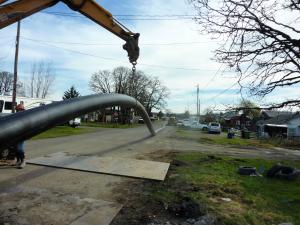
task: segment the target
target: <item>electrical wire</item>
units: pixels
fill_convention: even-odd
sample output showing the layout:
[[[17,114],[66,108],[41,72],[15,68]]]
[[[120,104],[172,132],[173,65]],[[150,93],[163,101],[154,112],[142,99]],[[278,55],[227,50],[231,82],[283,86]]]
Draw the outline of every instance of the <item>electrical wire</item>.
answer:
[[[218,74],[221,69],[223,65],[222,63],[216,72],[213,76],[201,89],[203,89],[207,88],[209,84],[213,81],[214,81],[214,80]]]
[[[126,21],[129,20],[155,20],[153,21],[160,20],[194,20],[196,17],[196,15],[119,15],[115,14],[117,15],[112,15],[118,20]],[[41,13],[59,16],[81,18],[85,18],[85,17],[79,14],[69,13],[59,12],[47,11],[43,11],[45,12],[41,12]]]
[[[45,41],[33,39],[22,37],[23,39],[34,42],[36,45],[38,41],[40,45],[48,46],[64,50],[70,52],[74,53],[88,56],[98,58],[105,60],[114,61],[125,63],[128,63],[124,61],[123,61],[113,58],[104,57],[92,54],[79,51],[65,48],[50,44],[44,43],[42,42],[48,42],[46,41]],[[154,67],[159,68],[169,69],[182,70],[202,70],[202,71],[205,69],[196,68],[176,67],[172,67],[161,65],[149,64],[139,63],[139,65],[144,66]],[[226,92],[234,87],[234,86],[238,84],[238,82],[236,82],[228,88],[222,91],[216,95],[208,99],[208,101],[212,101],[222,95]],[[207,88],[210,83],[215,79],[221,69],[223,65],[221,65],[215,73],[213,77],[208,81],[202,89],[203,89]],[[207,70],[205,70],[205,71],[209,71]]]
[[[222,91],[216,95],[208,99],[208,101],[212,101],[217,98],[224,94],[224,93],[228,91],[238,84],[238,82],[235,82],[235,83],[226,89]]]
[[[7,52],[4,56],[0,57],[0,63],[2,60],[2,62],[7,58],[9,57],[10,53],[11,53],[13,48],[15,44],[15,40],[13,39],[8,40],[10,41],[6,41],[6,45],[9,45],[11,42],[11,45]]]
[[[213,100],[219,97],[229,90],[233,88],[235,86],[239,84],[239,83],[247,78],[247,76],[246,76],[242,78],[237,81],[229,87],[226,89],[222,91],[216,95],[208,99],[208,101]]]
[[[44,40],[38,39],[34,39],[23,36],[22,37],[22,38],[33,41],[43,42],[57,44],[75,45],[92,46],[120,46],[119,44],[105,43],[95,43],[77,42],[72,42],[54,41]],[[201,44],[205,44],[210,43],[215,41],[204,41],[202,42],[179,42],[161,43],[148,43],[140,44],[140,46],[165,46],[182,45]]]
[[[125,63],[127,63],[127,62],[117,59],[114,58],[104,57],[92,54],[79,51],[66,48],[46,43],[40,42],[35,41],[23,38],[25,40],[30,41],[36,44],[44,45],[60,49],[78,54],[84,55],[105,60],[114,61]],[[152,64],[139,63],[139,65],[144,66],[160,68],[169,69],[180,70],[199,71],[210,71],[206,69],[196,68],[178,67],[171,67],[162,65]],[[211,71],[215,71],[216,70],[209,70]]]

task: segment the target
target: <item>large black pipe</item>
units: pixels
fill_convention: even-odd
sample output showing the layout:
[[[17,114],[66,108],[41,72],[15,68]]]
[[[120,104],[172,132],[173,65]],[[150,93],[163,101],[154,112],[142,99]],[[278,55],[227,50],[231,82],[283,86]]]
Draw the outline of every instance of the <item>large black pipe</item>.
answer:
[[[28,139],[55,126],[61,124],[74,118],[103,108],[115,106],[121,106],[135,108],[140,114],[152,135],[154,136],[155,132],[150,119],[144,107],[135,99],[127,95],[115,94],[96,94],[67,100],[46,105],[20,112],[6,116],[0,118],[0,150],[5,149],[14,144]]]

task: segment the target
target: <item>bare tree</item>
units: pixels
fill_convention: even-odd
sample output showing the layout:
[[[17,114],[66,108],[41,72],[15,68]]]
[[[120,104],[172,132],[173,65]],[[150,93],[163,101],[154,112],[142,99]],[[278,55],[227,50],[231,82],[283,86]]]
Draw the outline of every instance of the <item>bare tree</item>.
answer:
[[[148,92],[146,93],[145,100],[145,106],[148,113],[151,113],[152,109],[161,109],[165,107],[166,105],[166,97],[167,99],[169,95],[169,91],[166,86],[162,85],[161,81],[156,77],[155,77],[151,79],[148,86]]]
[[[141,71],[136,71],[136,73],[132,73],[130,69],[123,67],[117,67],[110,72],[105,70],[93,74],[89,83],[90,88],[95,92],[102,93],[114,93],[125,94],[131,96],[135,98],[142,103],[148,112],[150,113],[152,109],[159,109],[163,108],[166,104],[165,99],[168,97],[169,93],[168,89],[161,82],[158,78],[153,78],[145,74]]]
[[[106,70],[104,70],[93,74],[90,80],[89,85],[92,91],[99,93],[111,93],[112,91],[112,82],[113,84],[112,77],[110,71]]]
[[[13,87],[13,74],[9,72],[3,71],[1,72],[0,73],[0,95],[3,95],[11,92]]]
[[[231,68],[235,69],[239,76],[239,81],[241,85],[247,81],[247,85],[243,86],[248,88],[250,94],[263,97],[270,93],[276,89],[289,86],[294,85],[300,82],[300,42],[299,40],[300,30],[296,23],[299,19],[300,5],[300,1],[288,0],[283,1],[277,0],[272,1],[264,0],[189,0],[195,7],[198,13],[196,20],[202,27],[201,31],[212,35],[212,38],[217,38],[221,40],[221,44],[215,52],[217,62],[225,63]],[[300,105],[300,100],[295,99],[278,104],[277,106],[284,106],[292,104],[296,105]],[[285,15],[290,15],[291,20],[287,22]]]
[[[212,108],[206,108],[204,111],[204,115],[202,117],[203,122],[207,123],[215,121],[215,116],[213,111]]]
[[[118,67],[114,69],[113,68],[112,75],[114,82],[114,92],[117,93],[124,94],[128,94],[129,82],[130,71],[128,68],[122,67]]]
[[[26,95],[33,98],[46,98],[49,94],[50,89],[53,84],[55,79],[55,75],[53,67],[54,66],[50,63],[38,62],[40,63],[33,63],[31,69],[31,74],[29,82],[26,82],[26,87],[27,85]]]
[[[11,93],[13,89],[13,83],[14,77],[13,73],[8,72],[4,71],[3,71],[1,72],[0,73],[0,95],[11,95]],[[17,84],[17,95],[24,96],[23,87],[24,84],[22,82],[18,81]]]

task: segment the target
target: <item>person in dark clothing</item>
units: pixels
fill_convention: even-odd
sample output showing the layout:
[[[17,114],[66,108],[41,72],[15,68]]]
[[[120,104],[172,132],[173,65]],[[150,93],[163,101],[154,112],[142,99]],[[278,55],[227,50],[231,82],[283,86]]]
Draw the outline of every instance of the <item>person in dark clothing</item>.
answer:
[[[16,147],[17,149],[16,156],[17,160],[16,164],[20,169],[24,168],[26,164],[25,159],[24,145],[24,141],[22,141],[18,143]],[[23,101],[20,101],[20,105],[19,103],[16,107],[16,112],[20,112],[25,110],[24,103]]]

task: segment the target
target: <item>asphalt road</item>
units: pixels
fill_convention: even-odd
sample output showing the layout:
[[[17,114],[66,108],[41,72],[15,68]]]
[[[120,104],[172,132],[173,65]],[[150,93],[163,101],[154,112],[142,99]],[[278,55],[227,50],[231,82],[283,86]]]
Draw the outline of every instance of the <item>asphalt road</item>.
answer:
[[[1,215],[7,218],[12,218],[18,222],[12,224],[58,224],[62,225],[70,223],[63,223],[57,218],[65,218],[68,216],[57,210],[59,207],[69,212],[77,212],[71,204],[66,204],[67,199],[92,199],[99,200],[114,201],[116,194],[120,189],[128,188],[122,184],[127,181],[134,180],[131,178],[76,171],[31,165],[27,165],[22,171],[10,166],[0,166],[0,224],[2,219]],[[221,146],[205,144],[193,141],[176,138],[174,137],[175,127],[166,127],[159,132],[155,137],[149,137],[150,133],[145,126],[128,129],[115,129],[96,128],[96,132],[80,135],[31,141],[27,141],[25,145],[27,159],[33,158],[57,152],[67,152],[71,154],[85,155],[111,156],[144,159],[148,159],[169,151],[197,151],[214,154],[223,154],[246,157],[258,157],[276,159],[289,159],[300,160],[300,151],[290,150],[277,148],[273,149],[235,148],[228,146]],[[159,123],[154,125],[156,130],[163,125]],[[52,205],[45,207],[47,201],[52,202]],[[163,160],[158,157],[154,157],[158,161]],[[15,198],[16,194],[20,196],[18,199]]]
[[[163,132],[159,132],[156,137],[152,137],[149,132],[146,126],[139,126],[137,127],[128,129],[106,128],[95,128],[95,132],[78,135],[56,138],[42,139],[38,140],[28,141],[25,144],[26,154],[28,158],[38,157],[43,155],[62,151],[74,154],[85,155],[96,155],[100,156],[109,155],[113,155],[117,152],[118,155],[132,155],[132,146],[139,145],[143,145],[155,142],[157,139],[161,139]],[[164,123],[158,123],[154,124],[155,131],[156,130],[164,126]],[[122,153],[124,150],[124,154]]]
[[[115,208],[121,207],[116,205],[115,196],[121,188],[127,188],[122,183],[135,179],[124,177],[62,169],[31,165],[27,165],[24,169],[21,170],[11,166],[0,166],[0,224],[9,224],[36,225],[41,224],[64,225],[70,224],[75,220],[88,213],[92,210],[96,210],[95,217],[98,214],[97,207],[102,204],[106,204],[110,201],[109,206],[99,208],[102,214],[109,213]],[[58,138],[29,141],[25,143],[26,158],[28,159],[57,152],[67,152],[71,154],[83,155],[116,156],[121,157],[138,158],[142,156],[144,151],[153,151],[153,144],[162,137],[163,131],[155,137],[150,137],[148,129],[144,126],[140,126],[132,129],[112,129],[96,128],[95,132],[81,135]],[[155,124],[156,129],[162,126],[162,124]]]

